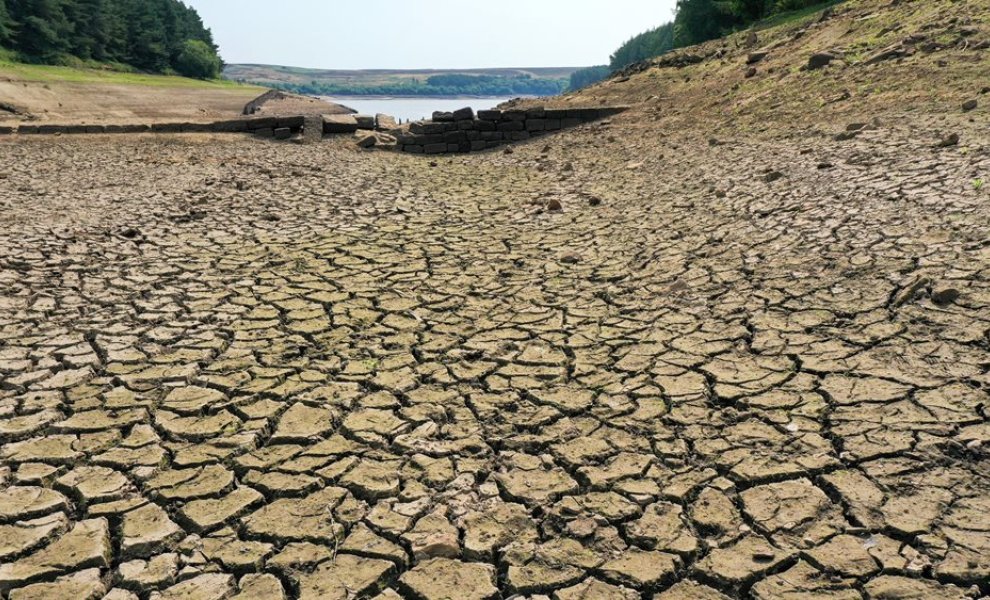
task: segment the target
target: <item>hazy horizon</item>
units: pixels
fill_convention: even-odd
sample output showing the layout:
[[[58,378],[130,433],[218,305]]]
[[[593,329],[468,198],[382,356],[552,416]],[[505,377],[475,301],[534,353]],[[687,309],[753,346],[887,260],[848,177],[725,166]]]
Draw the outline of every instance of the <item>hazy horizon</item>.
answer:
[[[537,3],[520,0],[506,0],[498,6],[459,3],[452,0],[422,0],[414,5],[390,0],[369,0],[359,5],[332,6],[319,0],[290,0],[273,11],[270,3],[259,0],[185,0],[196,9],[212,32],[226,62],[344,70],[581,67],[608,63],[610,54],[629,38],[672,19],[675,0],[614,0],[604,9],[574,7],[574,3],[553,0]],[[271,18],[257,16],[275,13]]]

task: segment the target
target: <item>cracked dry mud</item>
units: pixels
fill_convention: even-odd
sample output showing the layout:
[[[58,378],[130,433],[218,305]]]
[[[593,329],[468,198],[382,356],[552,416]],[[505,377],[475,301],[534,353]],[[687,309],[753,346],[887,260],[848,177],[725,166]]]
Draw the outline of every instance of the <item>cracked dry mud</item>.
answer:
[[[347,145],[275,146],[249,140],[189,137],[41,138],[2,145],[4,188],[0,204],[0,596],[14,600],[57,597],[162,600],[358,599],[483,600],[502,598],[712,600],[729,598],[958,599],[990,594],[990,469],[986,454],[990,376],[990,201],[968,182],[990,169],[987,147],[933,149],[934,124],[910,115],[842,144],[822,135],[791,139],[740,135],[713,146],[694,135],[665,132],[631,114],[502,153],[439,159],[355,151]],[[958,123],[964,139],[980,139],[976,126]],[[953,302],[933,301],[946,288],[959,291]]]

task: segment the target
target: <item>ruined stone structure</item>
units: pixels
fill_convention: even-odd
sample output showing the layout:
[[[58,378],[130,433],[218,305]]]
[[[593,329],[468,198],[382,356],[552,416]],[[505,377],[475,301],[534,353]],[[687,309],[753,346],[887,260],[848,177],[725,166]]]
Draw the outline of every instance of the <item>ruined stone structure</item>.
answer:
[[[479,111],[477,115],[469,108],[450,113],[434,113],[432,121],[415,122],[410,125],[408,131],[398,136],[399,147],[403,152],[432,154],[457,153],[485,150],[511,142],[521,141],[605,118],[622,112],[627,109],[623,107],[597,108],[549,109],[539,108],[524,110],[491,110]]]
[[[404,152],[424,154],[436,154],[480,151],[513,142],[517,142],[602,119],[624,111],[624,107],[600,108],[501,110],[479,111],[476,116],[470,107],[451,113],[435,113],[431,121],[416,122],[397,130],[393,119],[384,115],[303,115],[250,117],[206,123],[183,122],[121,125],[103,124],[94,125],[24,124],[16,127],[0,127],[0,134],[46,134],[50,135],[136,133],[249,133],[258,137],[285,140],[301,134],[303,142],[314,143],[327,135],[351,134],[361,131],[381,131],[396,134],[397,148]]]

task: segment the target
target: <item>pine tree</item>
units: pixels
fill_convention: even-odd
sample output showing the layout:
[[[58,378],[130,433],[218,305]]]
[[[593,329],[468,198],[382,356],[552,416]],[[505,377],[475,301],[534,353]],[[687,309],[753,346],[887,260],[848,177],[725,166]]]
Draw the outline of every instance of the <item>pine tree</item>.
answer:
[[[14,16],[19,25],[15,40],[15,46],[20,52],[33,59],[49,62],[57,61],[62,55],[70,50],[70,42],[74,28],[64,12],[64,0],[14,0],[12,4]]]
[[[189,41],[197,41],[195,56],[205,64],[219,64],[218,50],[209,31],[195,10],[176,0],[0,0],[0,46],[13,50],[27,60],[51,63],[60,62],[68,55],[105,62],[124,63],[149,72],[165,72],[178,69],[181,60],[187,67],[190,59]]]
[[[8,45],[12,38],[14,33],[14,24],[7,6],[7,0],[0,0],[0,46],[4,46]]]
[[[719,37],[729,30],[736,23],[730,2],[723,0],[678,0],[674,34],[675,46],[680,47],[692,45]]]

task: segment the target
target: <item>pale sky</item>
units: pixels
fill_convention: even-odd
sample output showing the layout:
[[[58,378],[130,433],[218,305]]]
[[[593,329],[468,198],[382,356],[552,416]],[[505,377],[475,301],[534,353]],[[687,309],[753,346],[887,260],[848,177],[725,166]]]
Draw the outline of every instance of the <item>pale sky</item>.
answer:
[[[364,0],[184,0],[196,8],[220,45],[222,57],[229,63],[262,63],[326,69],[428,68],[563,67],[607,64],[610,54],[628,38],[672,19],[675,0],[499,0],[488,2],[469,0]]]

